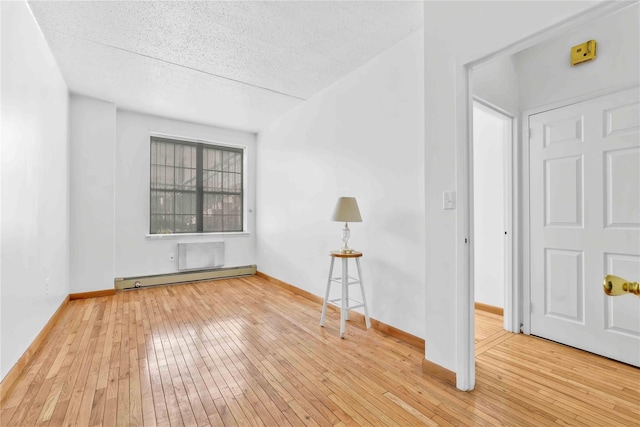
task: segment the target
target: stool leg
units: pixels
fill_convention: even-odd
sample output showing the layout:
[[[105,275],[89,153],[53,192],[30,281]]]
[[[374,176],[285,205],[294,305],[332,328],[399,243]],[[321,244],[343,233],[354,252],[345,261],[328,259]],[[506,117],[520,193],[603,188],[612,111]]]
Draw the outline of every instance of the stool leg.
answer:
[[[368,308],[366,300],[365,292],[363,283],[361,267],[359,258],[355,258],[358,272],[359,283],[360,285],[362,297],[362,301],[364,306],[366,326],[367,329],[371,328],[370,327],[370,320],[368,312]]]
[[[344,338],[345,334],[345,320],[347,319],[348,313],[347,290],[348,286],[347,284],[348,280],[347,273],[347,258],[342,258],[342,285],[341,308],[340,333],[341,338]]]
[[[326,315],[328,300],[330,291],[332,275],[333,275],[334,258],[332,256],[331,258],[329,274],[329,275],[326,288],[324,301],[322,311],[320,326],[324,327]]]
[[[345,300],[346,302],[345,307],[349,306],[349,287],[348,283],[349,279],[348,258],[343,258],[343,271],[345,272],[343,278],[344,288],[345,296],[346,294]],[[345,311],[345,320],[350,320],[349,315],[349,309],[347,308]]]

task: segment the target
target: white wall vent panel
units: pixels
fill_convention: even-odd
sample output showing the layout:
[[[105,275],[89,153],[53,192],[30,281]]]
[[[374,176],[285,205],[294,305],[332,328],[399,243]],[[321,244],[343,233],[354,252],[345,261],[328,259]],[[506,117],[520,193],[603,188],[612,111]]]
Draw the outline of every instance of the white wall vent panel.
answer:
[[[178,270],[190,270],[215,268],[224,266],[224,242],[206,242],[204,243],[178,243]]]

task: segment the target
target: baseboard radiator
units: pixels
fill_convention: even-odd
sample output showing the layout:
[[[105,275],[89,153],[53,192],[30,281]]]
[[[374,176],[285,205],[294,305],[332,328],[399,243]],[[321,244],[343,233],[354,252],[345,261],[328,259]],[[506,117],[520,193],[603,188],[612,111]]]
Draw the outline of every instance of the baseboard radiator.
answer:
[[[121,290],[153,286],[186,283],[211,280],[255,275],[256,271],[256,265],[249,265],[245,266],[231,267],[201,270],[155,275],[121,278],[115,278],[115,289]]]
[[[183,243],[176,243],[177,265],[178,272],[173,273],[133,277],[115,279],[115,288],[119,290],[152,286],[174,284],[244,276],[256,274],[256,265],[233,267],[225,267],[225,246],[223,241],[215,241],[213,242]]]

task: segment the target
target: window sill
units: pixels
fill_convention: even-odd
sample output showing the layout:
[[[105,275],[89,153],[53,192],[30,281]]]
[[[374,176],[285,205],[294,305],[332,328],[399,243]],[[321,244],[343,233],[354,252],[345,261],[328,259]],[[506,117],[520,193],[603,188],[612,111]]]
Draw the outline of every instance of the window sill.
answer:
[[[146,234],[145,236],[147,240],[154,240],[173,239],[187,237],[200,237],[204,238],[211,237],[224,237],[243,236],[247,236],[251,234],[247,230],[242,232],[221,232],[199,233],[186,233],[164,234]]]

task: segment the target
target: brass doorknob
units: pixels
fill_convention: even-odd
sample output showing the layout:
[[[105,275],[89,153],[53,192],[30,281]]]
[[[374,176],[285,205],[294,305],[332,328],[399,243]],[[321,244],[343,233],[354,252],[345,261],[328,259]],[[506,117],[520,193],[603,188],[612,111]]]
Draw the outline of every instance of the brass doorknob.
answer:
[[[614,275],[607,275],[604,279],[603,285],[604,291],[608,295],[613,296],[617,296],[627,294],[634,294],[640,297],[640,283],[636,282],[632,282]]]

